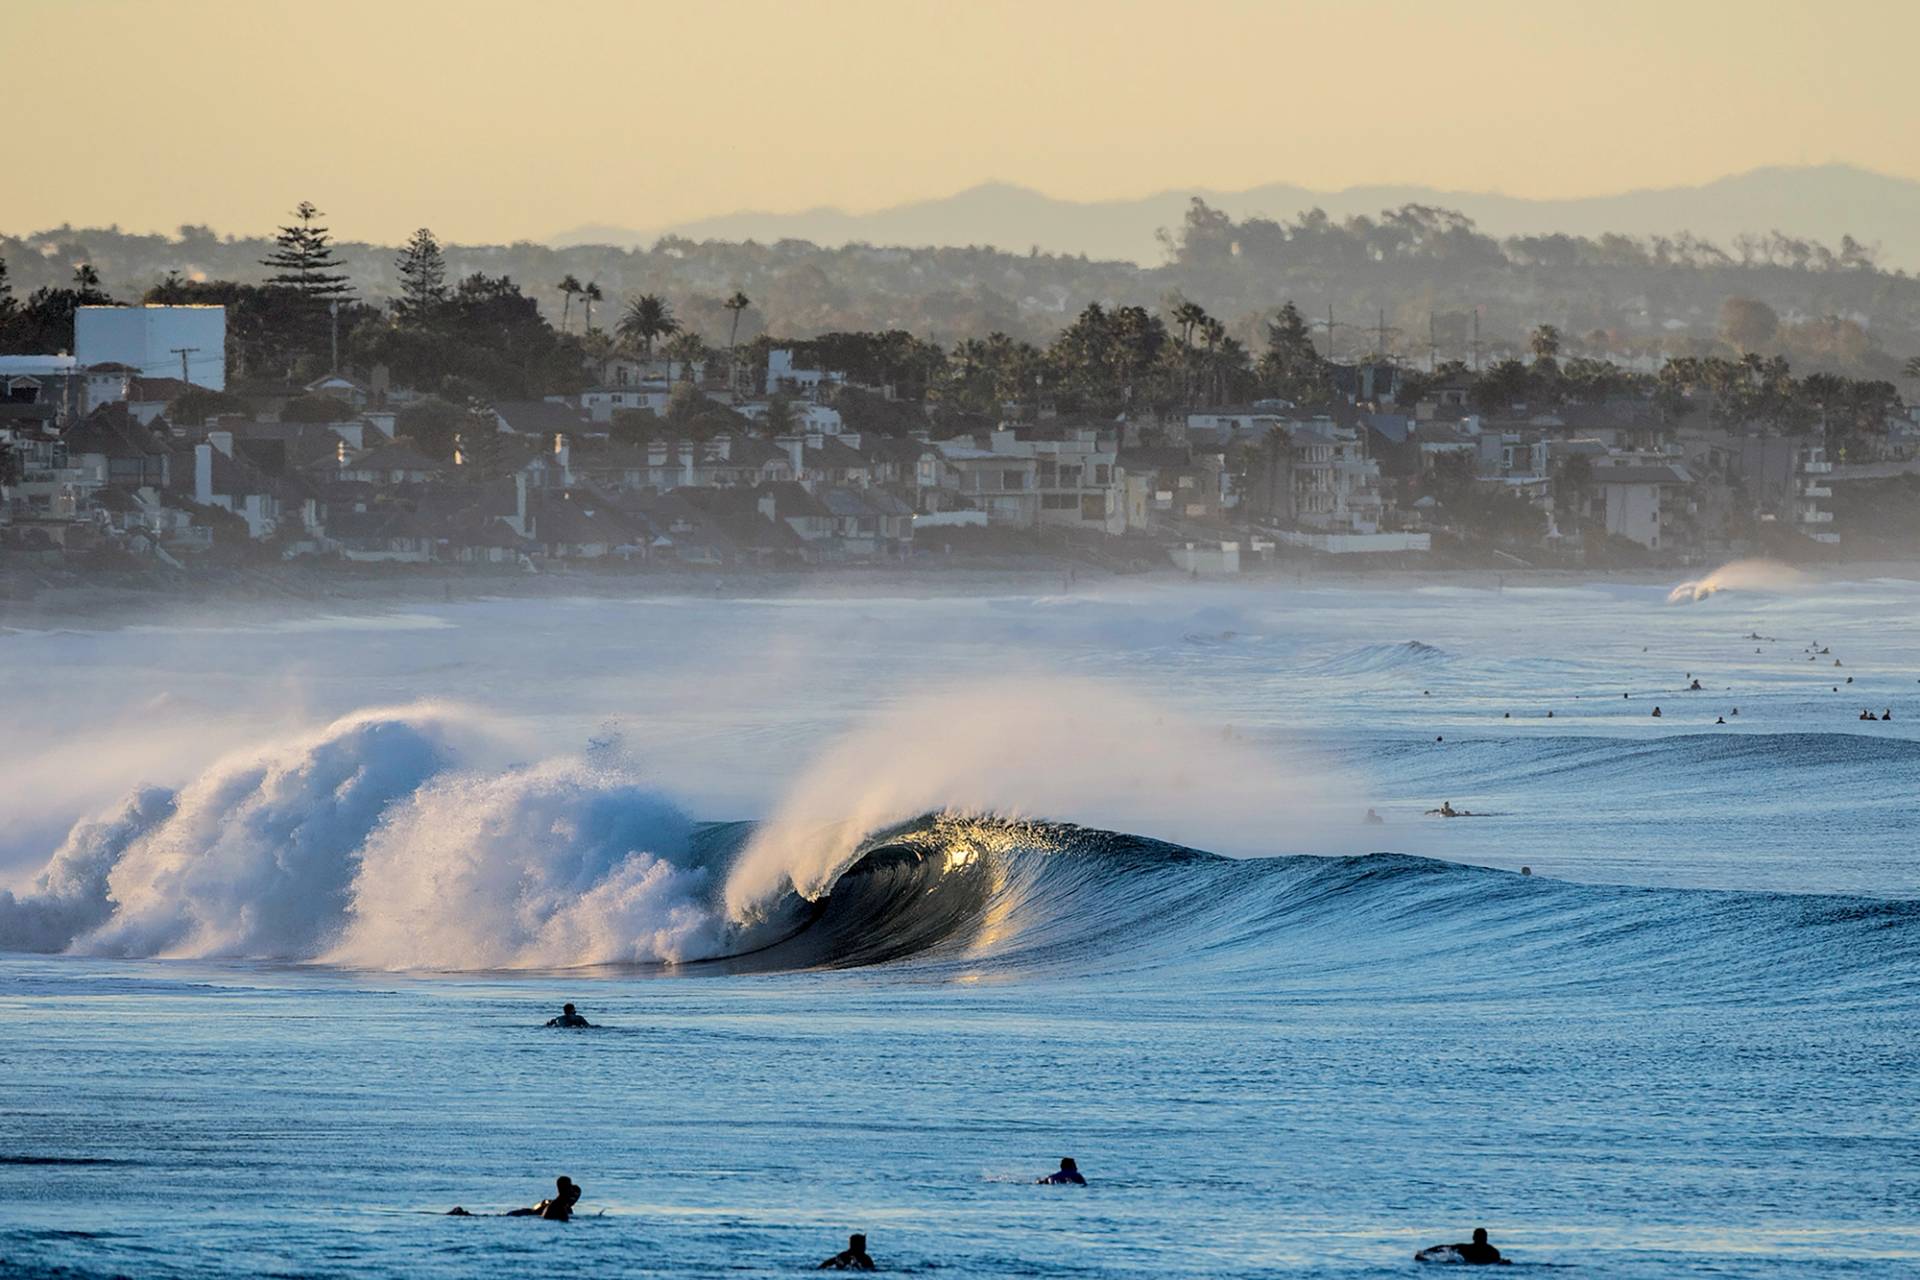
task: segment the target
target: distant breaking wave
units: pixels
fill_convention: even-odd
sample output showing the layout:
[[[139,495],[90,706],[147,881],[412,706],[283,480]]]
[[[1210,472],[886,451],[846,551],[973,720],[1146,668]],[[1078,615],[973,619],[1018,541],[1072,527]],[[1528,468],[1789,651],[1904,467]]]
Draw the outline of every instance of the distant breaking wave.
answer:
[[[1779,562],[1760,559],[1730,562],[1702,578],[1681,583],[1674,587],[1667,598],[1670,604],[1698,602],[1722,591],[1733,590],[1781,593],[1805,588],[1812,581],[1805,573]]]
[[[1199,977],[1299,972],[1439,996],[1471,984],[1646,983],[1650,999],[1683,989],[1788,991],[1779,975],[1798,966],[1861,989],[1911,980],[1920,962],[1920,902],[1575,885],[1402,855],[1239,859],[1087,826],[942,809],[874,827],[790,841],[782,824],[699,824],[625,774],[570,759],[493,771],[466,767],[478,729],[456,714],[429,708],[353,716],[314,734],[225,761],[177,792],[144,788],[111,813],[77,824],[29,893],[0,893],[0,949],[99,955],[268,959],[419,972],[669,965],[756,971],[855,967],[909,961],[954,976],[1172,967]]]
[[[1308,669],[1317,674],[1342,676],[1373,674],[1406,670],[1428,670],[1443,667],[1452,661],[1452,655],[1437,646],[1415,640],[1398,643],[1386,643],[1366,645],[1312,664]]]

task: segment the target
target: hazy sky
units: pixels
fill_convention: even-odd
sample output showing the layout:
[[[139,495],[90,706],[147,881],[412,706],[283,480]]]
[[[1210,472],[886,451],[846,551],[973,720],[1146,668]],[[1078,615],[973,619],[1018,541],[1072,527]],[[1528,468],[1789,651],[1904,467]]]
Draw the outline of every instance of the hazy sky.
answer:
[[[2,0],[9,49],[6,138],[15,156],[0,192],[0,230],[17,233],[72,221],[158,230],[200,221],[227,232],[263,231],[300,198],[314,199],[342,238],[395,240],[422,223],[455,241],[537,238],[590,221],[642,228],[738,209],[875,208],[1001,178],[1080,200],[1289,181],[1323,190],[1383,181],[1560,197],[1696,182],[1765,164],[1844,161],[1920,179],[1920,3],[1910,0],[1479,0],[1133,3],[1128,0],[717,0],[713,3],[491,0]]]

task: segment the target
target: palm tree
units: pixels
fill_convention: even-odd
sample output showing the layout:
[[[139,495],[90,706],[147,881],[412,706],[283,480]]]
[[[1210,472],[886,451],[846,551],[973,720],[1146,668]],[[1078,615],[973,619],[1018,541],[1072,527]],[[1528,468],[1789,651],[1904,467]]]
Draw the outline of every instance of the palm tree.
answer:
[[[731,314],[728,353],[728,386],[730,390],[735,388],[735,353],[737,341],[737,332],[742,312],[752,303],[743,291],[737,290],[722,304]]]
[[[563,293],[564,300],[563,311],[563,332],[567,331],[570,315],[571,297],[583,292],[583,287],[575,275],[568,273],[556,286],[559,291]]]
[[[619,336],[638,344],[644,356],[651,357],[655,340],[677,333],[680,328],[667,303],[657,295],[645,294],[631,300],[616,330]]]
[[[1193,399],[1193,337],[1196,330],[1210,323],[1211,318],[1199,304],[1188,301],[1183,301],[1172,308],[1171,315],[1181,331],[1183,376],[1186,404],[1191,407]]]
[[[1908,358],[1904,366],[1904,372],[1907,377],[1920,380],[1920,355]]]
[[[672,336],[663,348],[663,353],[673,362],[680,366],[682,381],[694,382],[693,370],[696,365],[704,365],[708,358],[708,351],[704,342],[697,333],[683,329]]]
[[[604,300],[605,295],[596,282],[590,281],[581,288],[580,292],[583,297],[585,310],[584,331],[588,333],[592,333],[591,315],[593,303]]]
[[[1557,327],[1551,324],[1540,324],[1534,331],[1530,339],[1530,347],[1537,360],[1553,361],[1561,348],[1561,336]]]

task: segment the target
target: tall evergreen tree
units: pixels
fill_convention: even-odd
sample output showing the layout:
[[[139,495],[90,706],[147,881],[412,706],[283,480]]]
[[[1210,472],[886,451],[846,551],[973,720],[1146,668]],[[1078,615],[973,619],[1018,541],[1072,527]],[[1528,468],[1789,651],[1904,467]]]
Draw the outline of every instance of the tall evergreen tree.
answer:
[[[443,253],[430,229],[422,227],[415,232],[394,262],[401,278],[401,296],[395,301],[395,312],[403,318],[420,323],[429,316],[447,299],[446,268]]]
[[[351,294],[348,278],[341,270],[342,264],[334,252],[328,228],[317,224],[316,219],[324,215],[310,202],[302,202],[295,211],[296,222],[278,228],[275,248],[261,264],[274,270],[266,282],[270,285],[291,289],[312,302],[330,302],[344,299]]]

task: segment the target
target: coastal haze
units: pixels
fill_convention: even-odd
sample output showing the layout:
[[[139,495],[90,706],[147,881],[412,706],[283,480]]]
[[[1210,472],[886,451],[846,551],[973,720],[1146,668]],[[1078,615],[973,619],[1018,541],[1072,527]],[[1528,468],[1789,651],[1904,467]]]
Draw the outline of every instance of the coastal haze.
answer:
[[[495,4],[28,3],[16,6],[17,142],[146,130],[179,146],[45,147],[0,206],[0,1277],[779,1275],[841,1265],[962,1276],[1394,1276],[1483,1260],[1625,1277],[1918,1274],[1920,949],[1920,182],[1904,70],[1920,26],[1910,6],[1409,5],[730,6],[724,13],[594,2],[536,16]]]

